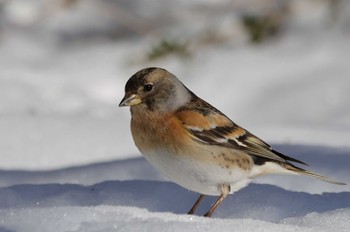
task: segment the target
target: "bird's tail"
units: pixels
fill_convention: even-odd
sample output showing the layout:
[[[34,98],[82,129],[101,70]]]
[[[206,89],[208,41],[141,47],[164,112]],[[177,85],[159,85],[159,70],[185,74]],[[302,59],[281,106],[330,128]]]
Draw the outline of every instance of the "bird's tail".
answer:
[[[287,164],[284,165],[284,166],[287,170],[291,171],[296,174],[308,176],[313,177],[326,182],[333,184],[342,185],[346,185],[346,183],[340,182],[331,178],[319,174],[311,171],[300,168],[289,163]]]

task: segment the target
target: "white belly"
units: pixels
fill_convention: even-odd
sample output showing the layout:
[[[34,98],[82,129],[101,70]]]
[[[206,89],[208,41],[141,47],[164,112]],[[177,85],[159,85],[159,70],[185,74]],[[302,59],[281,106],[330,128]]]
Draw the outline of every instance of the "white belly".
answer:
[[[206,195],[221,195],[220,189],[220,185],[225,184],[229,184],[231,188],[230,193],[235,192],[248,185],[251,180],[247,172],[237,168],[232,169],[223,168],[218,165],[191,159],[184,155],[178,156],[173,155],[164,150],[161,150],[150,153],[142,152],[147,160],[159,171],[166,176],[172,181],[185,188]]]

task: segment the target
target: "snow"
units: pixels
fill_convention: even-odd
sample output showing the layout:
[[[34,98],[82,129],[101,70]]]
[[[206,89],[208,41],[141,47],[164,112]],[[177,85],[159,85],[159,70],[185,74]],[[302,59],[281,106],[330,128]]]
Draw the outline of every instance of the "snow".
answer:
[[[320,231],[347,231],[350,217],[350,192],[336,193],[312,194],[282,190],[277,187],[269,185],[253,184],[234,195],[230,196],[218,210],[214,219],[185,215],[183,214],[195,200],[198,194],[186,190],[172,183],[166,182],[133,180],[135,181],[111,181],[86,187],[68,184],[60,185],[56,184],[40,185],[19,185],[1,189],[0,214],[0,228],[10,228],[16,231],[119,231],[158,230],[171,231],[184,229],[188,231],[198,231],[215,228],[215,231],[230,231],[234,228],[239,231]],[[200,214],[209,207],[214,198],[208,197],[199,210]]]
[[[174,184],[158,173],[139,153],[133,143],[129,128],[130,112],[125,108],[118,108],[127,79],[138,70],[147,66],[162,66],[176,75],[195,93],[214,105],[233,120],[273,145],[278,151],[304,161],[310,165],[309,169],[350,184],[350,152],[349,63],[350,57],[348,16],[350,5],[343,0],[341,20],[333,27],[326,23],[327,8],[322,2],[294,1],[292,8],[293,16],[290,24],[283,35],[260,45],[249,45],[237,24],[237,15],[229,12],[232,7],[208,23],[206,14],[210,12],[210,19],[221,11],[209,2],[168,1],[160,6],[163,13],[159,14],[156,0],[131,4],[123,1],[115,5],[110,1],[103,1],[102,8],[95,7],[96,1],[80,1],[66,9],[56,1],[53,5],[37,0],[16,0],[2,5],[0,13],[2,22],[0,29],[0,231],[207,231],[348,231],[350,226],[350,185],[338,186],[305,177],[273,175],[258,178],[252,184],[226,199],[211,219],[200,217],[216,199],[207,196],[196,215],[185,215],[199,195]],[[185,40],[216,26],[229,42],[201,46],[197,40],[191,48],[191,57],[184,58],[173,55],[152,61],[145,61],[145,55],[157,40],[157,36],[181,34]],[[104,10],[117,6],[141,20],[135,21],[118,14],[133,26],[130,30],[119,24],[113,25],[118,20]],[[113,27],[123,36],[118,40],[108,39]],[[250,11],[244,1],[232,6]],[[101,36],[90,40],[84,37],[96,31]],[[158,30],[146,27],[151,23],[159,22]],[[140,39],[135,34],[145,34],[148,29],[152,31]],[[180,20],[171,11],[182,13]],[[172,15],[166,20],[160,20],[168,14]],[[52,15],[41,14],[47,9]],[[225,5],[232,1],[219,1]],[[171,2],[171,10],[166,4]]]

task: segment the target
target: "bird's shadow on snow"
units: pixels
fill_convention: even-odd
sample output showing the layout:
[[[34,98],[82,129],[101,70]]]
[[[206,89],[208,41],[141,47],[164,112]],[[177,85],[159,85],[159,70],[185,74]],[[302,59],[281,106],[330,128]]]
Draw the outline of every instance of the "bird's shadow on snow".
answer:
[[[136,180],[132,181],[108,181],[98,184],[90,186],[67,184],[22,185],[0,188],[0,209],[17,208],[55,207],[66,206],[92,206],[101,205],[124,206],[130,206],[148,209],[150,211],[171,212],[179,214],[185,214],[195,201],[199,194],[188,191],[170,182]],[[321,213],[326,211],[350,207],[350,192],[315,194],[288,191],[275,186],[264,184],[251,184],[251,185],[235,194],[228,197],[219,208],[214,216],[222,218],[250,218],[276,222],[289,217],[303,216],[311,212],[317,212]],[[197,214],[203,214],[210,206],[216,197],[206,197]]]

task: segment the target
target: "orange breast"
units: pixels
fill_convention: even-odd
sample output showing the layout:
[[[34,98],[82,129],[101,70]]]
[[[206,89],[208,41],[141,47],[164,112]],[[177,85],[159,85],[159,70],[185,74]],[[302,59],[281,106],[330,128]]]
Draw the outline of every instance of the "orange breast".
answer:
[[[188,133],[177,118],[173,117],[169,114],[148,114],[143,117],[133,117],[131,123],[131,129],[134,140],[136,145],[140,151],[151,151],[157,149],[166,149],[175,153],[179,153],[179,148],[186,146],[192,140]]]

